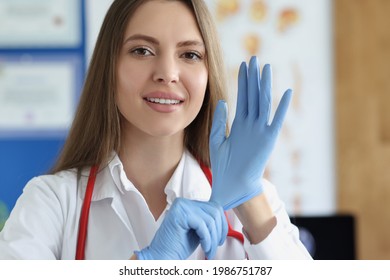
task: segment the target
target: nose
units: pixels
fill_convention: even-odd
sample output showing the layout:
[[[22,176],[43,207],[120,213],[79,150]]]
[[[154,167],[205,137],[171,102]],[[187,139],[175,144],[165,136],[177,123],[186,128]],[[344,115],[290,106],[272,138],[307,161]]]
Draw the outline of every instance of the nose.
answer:
[[[179,68],[178,61],[173,57],[166,56],[162,56],[157,59],[157,63],[156,63],[153,76],[153,80],[156,82],[165,84],[176,83],[179,81]]]

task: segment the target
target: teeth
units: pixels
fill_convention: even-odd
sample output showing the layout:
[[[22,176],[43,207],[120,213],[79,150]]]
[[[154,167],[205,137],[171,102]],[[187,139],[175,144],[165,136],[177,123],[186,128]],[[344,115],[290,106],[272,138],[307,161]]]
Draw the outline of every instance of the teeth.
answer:
[[[146,99],[150,102],[161,104],[173,105],[181,103],[180,102],[180,100],[167,99],[159,98],[148,98]]]

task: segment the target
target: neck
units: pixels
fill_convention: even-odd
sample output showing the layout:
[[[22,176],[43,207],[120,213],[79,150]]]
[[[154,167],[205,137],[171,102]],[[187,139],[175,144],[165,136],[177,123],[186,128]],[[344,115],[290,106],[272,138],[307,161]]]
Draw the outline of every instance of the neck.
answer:
[[[166,198],[164,190],[166,185],[174,172],[182,156],[184,148],[183,139],[184,132],[169,136],[155,137],[148,135],[138,130],[133,129],[131,130],[123,131],[121,146],[119,156],[124,166],[124,169],[129,180],[131,181],[144,197],[148,204],[150,209],[155,212],[155,217],[158,217],[161,212],[165,207],[166,203]]]

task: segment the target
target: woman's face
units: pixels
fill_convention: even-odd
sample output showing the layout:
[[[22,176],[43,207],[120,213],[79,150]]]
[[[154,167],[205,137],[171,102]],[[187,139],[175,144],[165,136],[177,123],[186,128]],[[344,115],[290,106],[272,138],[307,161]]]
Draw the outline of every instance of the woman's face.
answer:
[[[118,61],[116,102],[124,121],[124,128],[128,131],[138,131],[153,136],[161,136],[182,135],[185,128],[194,120],[202,105],[207,85],[208,75],[206,64],[206,50],[195,17],[185,4],[178,1],[154,1],[146,1],[136,11],[128,23]]]

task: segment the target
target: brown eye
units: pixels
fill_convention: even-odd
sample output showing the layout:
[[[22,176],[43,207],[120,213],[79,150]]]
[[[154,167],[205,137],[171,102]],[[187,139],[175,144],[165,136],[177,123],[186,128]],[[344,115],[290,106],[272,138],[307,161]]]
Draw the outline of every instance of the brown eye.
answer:
[[[154,54],[148,49],[143,47],[138,47],[140,48],[136,48],[130,51],[130,53],[135,55],[138,56],[150,56]]]
[[[189,60],[202,60],[202,56],[198,53],[196,52],[187,52],[183,54],[182,57]]]

